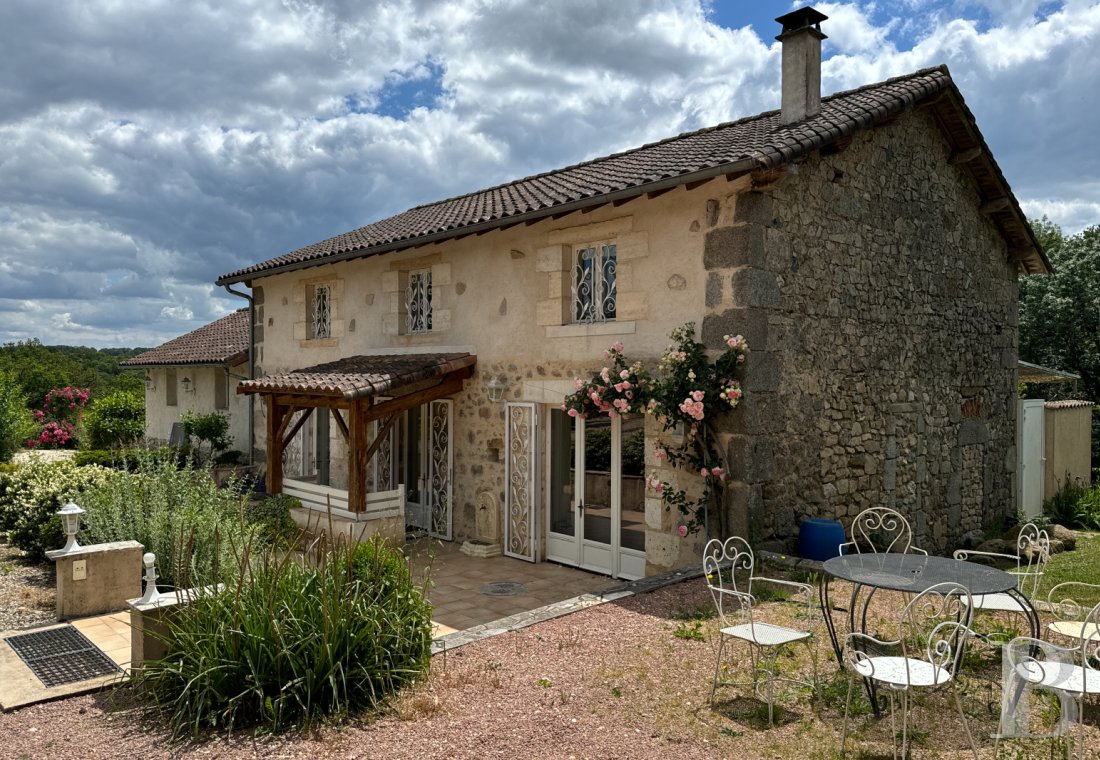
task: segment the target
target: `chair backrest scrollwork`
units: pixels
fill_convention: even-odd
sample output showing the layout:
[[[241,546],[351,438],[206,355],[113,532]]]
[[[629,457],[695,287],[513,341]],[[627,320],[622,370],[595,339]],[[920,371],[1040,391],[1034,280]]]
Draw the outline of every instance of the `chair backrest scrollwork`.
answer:
[[[912,529],[905,517],[895,510],[885,507],[872,507],[860,512],[852,522],[850,530],[850,541],[840,545],[841,553],[915,553],[928,554],[923,550],[912,545],[913,534]]]

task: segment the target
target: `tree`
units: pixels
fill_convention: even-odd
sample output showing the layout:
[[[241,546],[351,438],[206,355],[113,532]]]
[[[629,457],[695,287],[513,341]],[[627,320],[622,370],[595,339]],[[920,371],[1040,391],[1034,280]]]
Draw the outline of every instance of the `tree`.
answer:
[[[1065,236],[1059,227],[1045,218],[1031,223],[1055,270],[1051,275],[1022,278],[1020,286],[1019,355],[1022,360],[1071,372],[1081,376],[1080,392],[1088,399],[1100,402],[1100,226],[1092,226],[1075,235]]]
[[[7,462],[16,450],[22,447],[23,441],[33,433],[34,425],[31,416],[26,407],[26,399],[24,391],[17,381],[15,374],[0,369],[0,462]]]
[[[112,448],[131,445],[143,436],[145,420],[145,402],[143,393],[131,391],[117,391],[92,402],[85,419],[85,430],[90,447],[100,449]]]

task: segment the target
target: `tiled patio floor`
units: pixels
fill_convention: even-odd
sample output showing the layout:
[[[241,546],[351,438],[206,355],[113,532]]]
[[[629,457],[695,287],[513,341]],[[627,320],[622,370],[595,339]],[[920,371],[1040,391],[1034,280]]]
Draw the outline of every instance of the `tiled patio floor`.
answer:
[[[420,539],[407,545],[415,579],[421,579],[425,570],[430,568],[431,583],[428,596],[434,607],[435,636],[439,636],[588,593],[598,593],[622,585],[621,581],[548,562],[532,563],[507,557],[477,558],[462,554],[459,542],[445,542]],[[513,582],[523,584],[526,592],[513,596],[493,596],[484,594],[479,590],[488,583]]]
[[[131,656],[131,637],[130,614],[127,610],[111,614],[71,621],[71,625],[82,633],[94,644],[124,670],[129,668]]]

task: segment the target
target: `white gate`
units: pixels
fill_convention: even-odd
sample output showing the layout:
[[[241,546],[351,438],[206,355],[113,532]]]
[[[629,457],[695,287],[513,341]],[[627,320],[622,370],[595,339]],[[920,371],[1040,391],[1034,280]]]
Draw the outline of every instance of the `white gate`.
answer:
[[[1028,517],[1041,516],[1044,490],[1045,451],[1044,428],[1044,399],[1030,399],[1018,401],[1017,470],[1017,507]]]
[[[452,540],[452,510],[453,493],[452,489],[453,455],[451,443],[452,432],[453,400],[436,400],[428,403],[428,462],[429,466],[428,479],[428,496],[431,512],[430,535],[448,541]]]
[[[532,562],[536,561],[536,508],[537,502],[536,473],[537,411],[535,403],[521,402],[508,402],[506,406],[505,445],[505,533],[504,554]]]

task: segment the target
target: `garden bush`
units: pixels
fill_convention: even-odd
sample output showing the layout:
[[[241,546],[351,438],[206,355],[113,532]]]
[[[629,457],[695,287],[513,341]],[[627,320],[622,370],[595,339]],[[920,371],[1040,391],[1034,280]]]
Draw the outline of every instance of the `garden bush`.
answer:
[[[244,515],[244,501],[234,490],[218,488],[207,471],[186,464],[181,468],[170,450],[164,452],[140,453],[135,472],[113,471],[100,484],[83,492],[81,506],[87,511],[81,542],[86,544],[127,540],[135,540],[157,555],[158,571],[164,584],[182,587],[191,586],[194,577],[223,580],[226,572],[235,570],[231,544],[242,545],[251,528]]]
[[[189,409],[181,418],[182,427],[189,440],[195,439],[194,450],[202,462],[227,449],[231,441],[228,431],[230,422],[228,416],[217,412],[202,414]]]
[[[112,471],[97,466],[81,467],[69,461],[46,462],[39,460],[33,460],[8,472],[0,473],[0,530],[8,530],[10,542],[34,559],[45,560],[45,551],[61,548],[64,543],[64,535],[56,513],[65,502],[72,500],[82,504],[87,491],[105,482]]]
[[[167,721],[174,735],[195,734],[206,728],[228,728],[259,724],[273,731],[378,708],[404,686],[424,674],[430,660],[431,608],[411,578],[405,558],[375,541],[355,547],[340,539],[331,544],[322,539],[303,558],[292,552],[261,551],[254,561],[245,547],[238,559],[247,570],[239,573],[236,581],[218,592],[202,593],[167,622],[166,655],[162,660],[146,663],[137,681],[149,698],[149,709]]]
[[[297,537],[299,529],[291,516],[290,509],[302,506],[297,498],[283,494],[279,494],[254,501],[245,501],[244,515],[247,522],[256,528],[258,537],[267,545],[286,545]]]
[[[1067,476],[1053,496],[1044,503],[1043,508],[1044,514],[1053,522],[1072,528],[1082,528],[1090,530],[1100,530],[1100,485],[1089,485]]]
[[[143,393],[134,391],[117,391],[92,402],[84,418],[85,434],[85,442],[91,447],[97,449],[110,449],[133,444],[143,436],[145,421],[145,402]]]
[[[33,432],[36,426],[26,406],[26,396],[14,373],[0,369],[0,462],[7,462]]]

